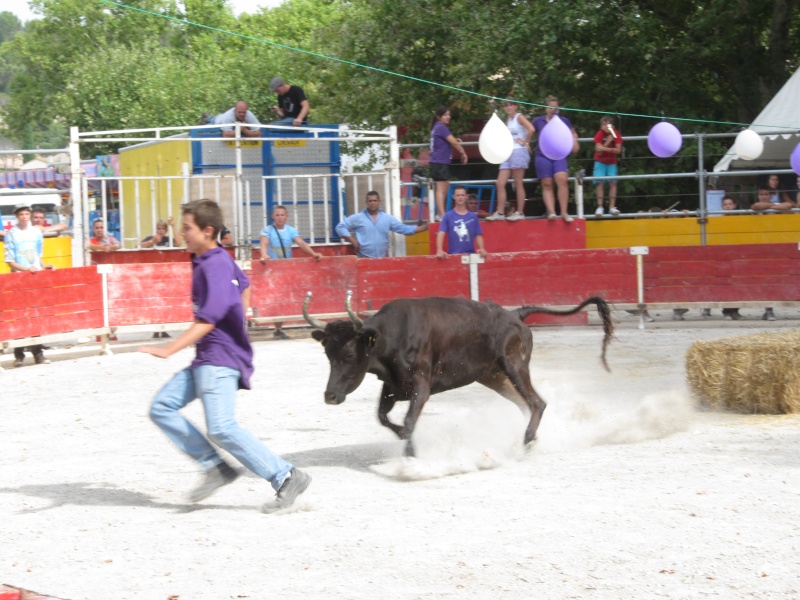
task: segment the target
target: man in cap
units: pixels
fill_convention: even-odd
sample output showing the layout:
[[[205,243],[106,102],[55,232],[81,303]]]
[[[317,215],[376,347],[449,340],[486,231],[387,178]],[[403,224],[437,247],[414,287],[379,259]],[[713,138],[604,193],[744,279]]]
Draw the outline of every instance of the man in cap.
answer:
[[[305,96],[303,89],[298,86],[289,86],[281,77],[274,77],[270,83],[270,90],[278,95],[278,105],[271,108],[274,113],[281,118],[273,123],[275,125],[288,125],[299,126],[306,122],[310,109],[310,105]]]
[[[243,101],[239,101],[231,109],[214,117],[209,122],[213,124],[224,125],[228,125],[227,127],[221,127],[223,137],[235,137],[235,128],[229,125],[235,123],[245,123],[251,125],[260,125],[259,121],[248,108],[248,104]],[[257,127],[240,127],[242,137],[260,137],[260,129]]]
[[[43,249],[43,232],[31,222],[31,208],[26,204],[19,204],[14,208],[14,213],[17,219],[17,224],[7,234],[5,238],[5,261],[9,266],[12,272],[28,272],[33,273],[45,269],[53,269],[53,265],[44,265],[41,260]],[[28,350],[33,354],[36,364],[46,364],[51,362],[44,357],[42,345],[28,346]],[[24,348],[14,348],[15,367],[20,367],[24,365]]]

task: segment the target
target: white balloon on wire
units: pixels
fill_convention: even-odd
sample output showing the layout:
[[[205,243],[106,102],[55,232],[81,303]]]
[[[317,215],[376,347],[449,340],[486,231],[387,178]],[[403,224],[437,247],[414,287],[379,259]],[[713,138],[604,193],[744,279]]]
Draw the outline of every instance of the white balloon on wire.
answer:
[[[493,114],[482,130],[479,139],[479,151],[484,160],[493,164],[500,164],[506,161],[511,155],[513,151],[514,143],[512,135],[507,126],[498,118],[496,114]]]
[[[764,144],[760,135],[751,129],[743,129],[736,137],[734,145],[734,151],[741,159],[750,161],[760,157],[764,148]]]

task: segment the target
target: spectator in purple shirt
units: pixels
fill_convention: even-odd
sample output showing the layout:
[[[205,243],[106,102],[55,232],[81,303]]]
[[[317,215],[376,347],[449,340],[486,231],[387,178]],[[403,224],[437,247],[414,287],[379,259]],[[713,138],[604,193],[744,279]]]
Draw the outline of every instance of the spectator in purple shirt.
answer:
[[[554,116],[558,113],[559,105],[558,99],[554,96],[549,96],[545,99],[546,109],[546,115],[535,118],[533,124],[537,137],[537,146],[535,160],[537,176],[542,186],[543,199],[546,207],[548,218],[553,219],[557,218],[555,210],[555,198],[553,188],[554,179],[557,187],[558,199],[562,218],[567,222],[574,220],[568,213],[569,190],[568,185],[568,168],[566,158],[558,160],[552,160],[544,155],[539,144],[539,139],[544,128]],[[578,136],[570,121],[566,117],[558,115],[573,134],[573,145],[572,154],[579,150]]]
[[[238,425],[235,419],[235,399],[237,388],[250,389],[253,353],[246,331],[245,314],[249,304],[249,280],[225,250],[216,243],[222,226],[222,212],[218,204],[210,200],[199,200],[182,205],[182,232],[187,248],[192,254],[192,302],[195,320],[191,327],[178,338],[163,347],[143,347],[139,350],[163,359],[191,345],[196,344],[196,357],[190,366],[179,372],[158,392],[151,406],[150,417],[176,446],[200,464],[206,471],[204,481],[190,493],[190,502],[201,501],[237,478],[239,473],[220,457],[212,442],[230,453],[252,472],[270,482],[277,495],[261,507],[263,512],[270,513],[288,507],[310,484],[311,478],[271,451],[255,436]],[[178,411],[198,397],[202,400],[208,429],[208,440]]]
[[[445,212],[445,201],[450,183],[449,167],[453,148],[459,152],[461,163],[466,164],[468,160],[467,154],[457,138],[453,136],[448,128],[451,118],[450,110],[445,107],[440,107],[435,111],[432,123],[430,143],[430,154],[429,161],[431,178],[435,183],[436,221],[440,221]]]
[[[467,254],[478,253],[485,258],[487,254],[484,245],[482,230],[477,215],[466,208],[467,195],[466,189],[461,185],[454,187],[453,194],[454,208],[446,213],[442,219],[439,231],[437,235],[437,257],[443,258],[450,254]],[[444,242],[446,236],[448,243],[448,251],[444,252]]]

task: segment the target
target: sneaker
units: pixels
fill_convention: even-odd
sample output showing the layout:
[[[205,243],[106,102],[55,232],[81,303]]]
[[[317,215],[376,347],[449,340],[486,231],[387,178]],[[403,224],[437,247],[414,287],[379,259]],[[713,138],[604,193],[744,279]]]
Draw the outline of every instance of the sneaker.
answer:
[[[157,339],[161,337],[160,332],[155,332],[152,337],[152,338]]]
[[[565,214],[561,216],[566,223],[569,223],[573,221],[573,217],[568,214]]]
[[[506,218],[503,213],[498,212],[495,212],[491,215],[489,216],[484,220],[489,221],[496,221],[505,220]]]
[[[34,356],[35,364],[50,364],[50,360],[45,358],[43,354],[39,354]]]
[[[769,308],[767,308],[764,313],[762,317],[762,320],[773,321],[777,320],[774,314],[773,309]]]
[[[649,322],[654,322],[655,320],[649,313],[646,309],[643,311],[643,315],[646,321]]]
[[[198,487],[191,491],[189,501],[195,503],[205,499],[212,495],[220,488],[231,483],[237,479],[240,474],[226,462],[222,462],[206,472],[203,480]]]
[[[509,221],[515,221],[522,220],[526,217],[518,211],[516,211],[512,214],[505,218]]]
[[[620,210],[615,207],[611,207],[609,211],[610,214],[616,216],[620,214]]]
[[[706,318],[710,318],[711,316],[711,309],[709,308],[703,308],[701,312],[701,317],[705,319]],[[724,311],[723,309],[723,313],[724,315]]]
[[[274,332],[273,337],[277,339],[290,339],[290,337],[281,329],[276,329]]]
[[[685,320],[683,315],[685,315],[688,311],[688,309],[683,308],[685,309],[674,309],[673,311],[672,320]]]
[[[550,220],[554,220],[558,218],[558,217],[555,213],[551,213],[547,215],[547,218]]]
[[[725,318],[729,318],[733,320],[739,320],[743,317],[739,313],[737,308],[725,308],[727,309],[722,309],[722,313]]]
[[[261,508],[262,512],[269,514],[291,506],[300,494],[306,490],[311,482],[311,477],[307,474],[293,467],[288,477],[284,481],[277,493],[276,498],[265,503]]]
[[[171,338],[171,336],[166,332],[161,332],[161,338]]]
[[[602,206],[598,206],[595,212],[595,215],[598,216],[603,216],[604,214],[604,209]]]
[[[18,359],[20,360],[15,360],[14,365],[15,368],[23,367],[24,365],[24,359]]]

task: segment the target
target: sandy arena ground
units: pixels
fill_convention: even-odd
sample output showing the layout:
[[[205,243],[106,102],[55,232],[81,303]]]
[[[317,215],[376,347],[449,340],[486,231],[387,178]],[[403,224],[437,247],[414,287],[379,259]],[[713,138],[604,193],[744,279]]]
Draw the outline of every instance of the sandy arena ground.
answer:
[[[53,349],[51,365],[12,369],[10,355],[0,357],[0,517],[0,582],[71,600],[129,600],[507,598],[643,599],[648,598],[800,598],[800,416],[750,416],[695,412],[685,389],[684,355],[691,342],[798,325],[797,316],[772,323],[758,321],[754,308],[744,322],[690,320],[675,324],[664,317],[641,332],[634,317],[615,312],[619,331],[609,350],[610,375],[599,365],[600,327],[536,329],[532,377],[548,405],[535,447],[524,453],[520,447],[525,420],[513,405],[478,385],[435,396],[425,408],[416,436],[419,458],[401,458],[402,444],[375,419],[380,383],[371,375],[340,407],[322,402],[329,367],[321,346],[299,329],[290,341],[272,341],[271,335],[257,334],[254,391],[239,393],[238,420],[267,444],[313,476],[313,484],[292,511],[268,517],[257,510],[272,492],[264,481],[245,476],[198,506],[184,500],[200,476],[193,462],[179,454],[147,417],[149,401],[160,386],[191,359],[188,349],[166,361],[133,351],[149,336],[121,336],[112,356],[97,356],[97,345]],[[391,416],[400,421],[407,405],[400,403]],[[202,423],[197,402],[186,413]]]

